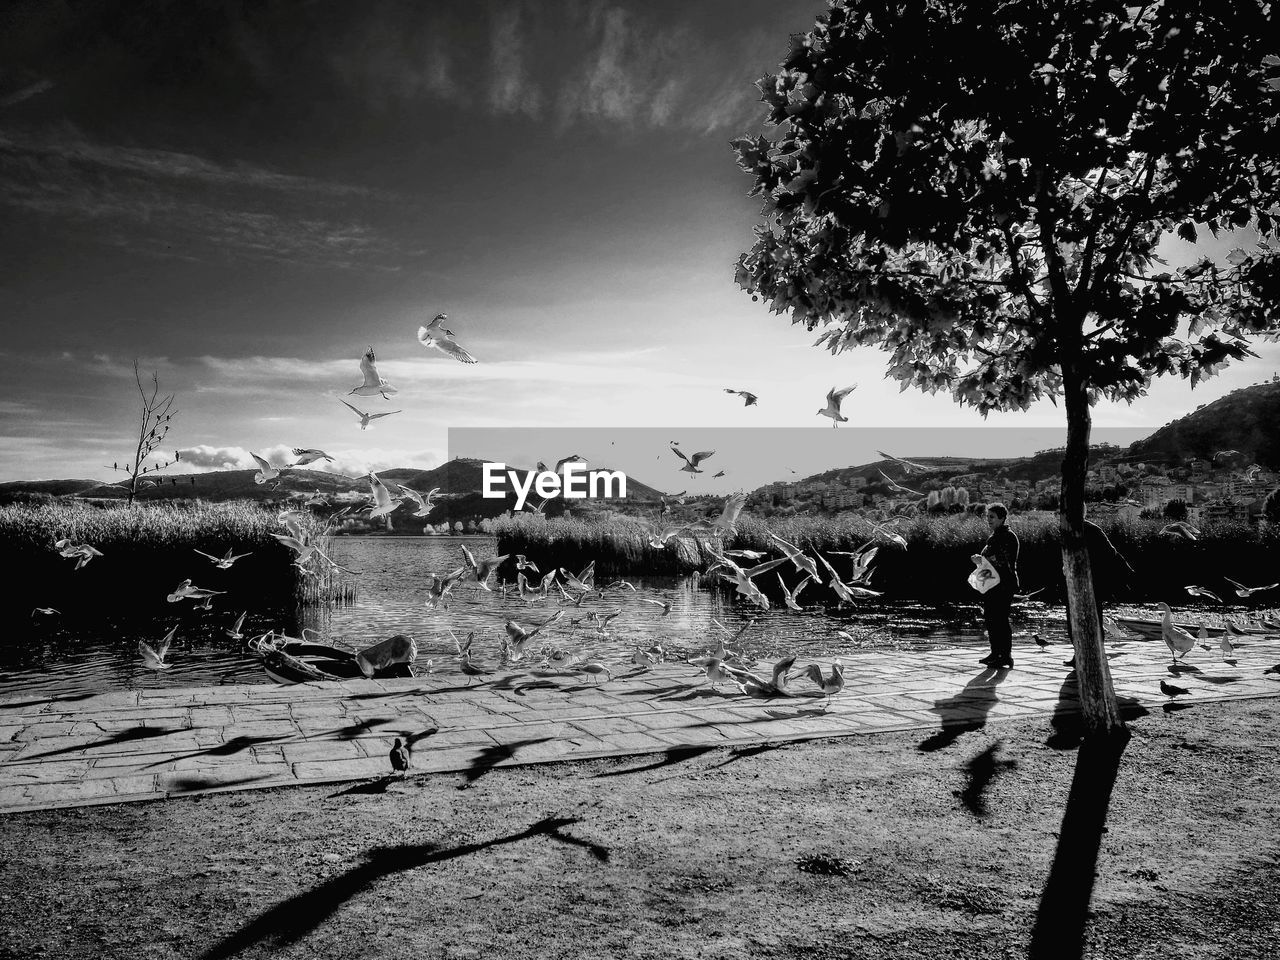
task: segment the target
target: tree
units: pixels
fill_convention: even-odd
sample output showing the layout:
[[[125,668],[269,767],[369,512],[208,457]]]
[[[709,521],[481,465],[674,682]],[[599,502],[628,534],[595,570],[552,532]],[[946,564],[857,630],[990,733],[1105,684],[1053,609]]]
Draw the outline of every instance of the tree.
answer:
[[[153,386],[149,394],[144,385],[135,359],[135,379],[141,400],[139,432],[132,463],[114,464],[113,469],[124,472],[129,477],[128,500],[130,506],[134,503],[140,482],[149,483],[145,475],[167,468],[180,459],[180,453],[175,450],[173,459],[156,463],[145,463],[155,451],[161,447],[169,431],[172,419],[178,411],[173,408],[175,398],[173,394],[160,398],[157,373],[152,373]]]
[[[1262,512],[1264,518],[1271,523],[1280,523],[1280,486],[1270,492],[1264,500]]]
[[[764,222],[737,267],[737,281],[749,293],[821,335],[817,342],[836,354],[854,346],[875,345],[889,353],[889,375],[929,392],[944,390],[983,413],[1025,409],[1038,398],[1063,399],[1067,424],[1059,522],[1086,729],[1095,736],[1123,730],[1100,634],[1083,531],[1083,496],[1093,404],[1100,399],[1132,401],[1162,374],[1177,373],[1195,383],[1250,353],[1247,336],[1277,337],[1280,270],[1269,244],[1276,228],[1279,59],[1272,55],[1277,13],[1257,0],[1211,6],[1186,0],[1132,6],[1100,0],[1045,0],[976,4],[953,0],[836,0],[810,32],[796,36],[780,71],[758,82],[776,138],[745,137],[733,142],[740,164],[755,180],[750,194],[764,198]],[[1249,226],[1259,233],[1258,248],[1167,270],[1156,246],[1171,233],[1194,244],[1202,233]]]
[[[1182,499],[1173,499],[1164,505],[1162,513],[1164,518],[1174,521],[1186,521],[1188,516],[1188,510],[1187,505]]]

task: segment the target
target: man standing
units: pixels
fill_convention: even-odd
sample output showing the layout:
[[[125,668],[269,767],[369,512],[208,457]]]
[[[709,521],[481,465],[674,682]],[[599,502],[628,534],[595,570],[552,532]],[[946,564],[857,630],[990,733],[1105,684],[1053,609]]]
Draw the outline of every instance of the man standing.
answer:
[[[995,669],[1013,668],[1014,664],[1012,657],[1012,630],[1010,615],[1013,597],[1020,589],[1017,567],[1020,546],[1018,539],[1007,524],[1008,510],[1003,503],[992,503],[987,506],[985,514],[991,533],[980,554],[972,556],[975,563],[984,558],[993,566],[999,576],[999,582],[983,595],[984,617],[991,653],[979,661]]]

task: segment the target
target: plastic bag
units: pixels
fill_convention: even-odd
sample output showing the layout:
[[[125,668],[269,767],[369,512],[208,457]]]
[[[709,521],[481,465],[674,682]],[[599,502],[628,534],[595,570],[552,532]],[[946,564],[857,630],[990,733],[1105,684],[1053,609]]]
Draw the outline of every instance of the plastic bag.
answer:
[[[998,573],[986,557],[979,556],[975,561],[975,568],[968,578],[968,583],[980,593],[984,594],[1000,583],[1000,577]]]

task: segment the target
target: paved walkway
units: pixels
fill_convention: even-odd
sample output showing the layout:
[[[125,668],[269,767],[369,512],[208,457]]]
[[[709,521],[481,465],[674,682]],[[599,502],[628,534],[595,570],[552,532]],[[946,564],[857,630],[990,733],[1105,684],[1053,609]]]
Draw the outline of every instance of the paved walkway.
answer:
[[[1043,652],[1032,646],[1016,647],[1017,669],[997,672],[978,667],[975,650],[861,653],[846,666],[847,689],[827,702],[819,695],[755,700],[725,686],[713,691],[699,670],[685,664],[661,664],[645,672],[621,671],[610,681],[536,671],[507,672],[471,686],[436,677],[287,686],[246,685],[0,700],[0,813],[154,799],[219,791],[358,780],[389,774],[388,754],[394,737],[414,739],[413,771],[476,775],[493,766],[654,753],[685,747],[719,747],[916,729],[943,740],[995,720],[1077,712],[1076,688],[1062,662],[1070,648],[1056,643]],[[1192,691],[1178,703],[1280,696],[1280,676],[1263,672],[1280,660],[1280,636],[1240,644],[1233,664],[1197,647],[1174,677],[1164,643],[1134,640],[1108,643],[1117,694],[1152,710],[1169,704],[1158,683],[1166,678]],[[814,690],[806,679],[791,683],[798,692]]]

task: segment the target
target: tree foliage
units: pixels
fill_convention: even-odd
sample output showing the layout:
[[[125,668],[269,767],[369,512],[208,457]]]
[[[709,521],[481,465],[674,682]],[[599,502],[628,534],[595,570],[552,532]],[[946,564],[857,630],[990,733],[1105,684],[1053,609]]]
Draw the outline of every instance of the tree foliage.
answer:
[[[837,0],[808,34],[797,36],[780,71],[758,82],[776,137],[745,137],[734,142],[740,165],[751,174],[767,218],[736,270],[739,285],[810,329],[824,328],[819,343],[834,353],[872,343],[891,353],[890,375],[928,391],[946,390],[981,411],[1018,409],[1061,392],[1064,370],[1082,376],[1089,399],[1133,400],[1160,374],[1178,373],[1194,382],[1249,354],[1246,336],[1276,337],[1280,276],[1273,247],[1280,179],[1280,58],[1275,57],[1280,27],[1270,4],[1249,0],[1214,5],[1178,0],[1131,6],[1099,0],[1013,0],[1003,3]],[[1155,247],[1167,233],[1189,240],[1249,226],[1260,235],[1258,247],[1168,270]]]

